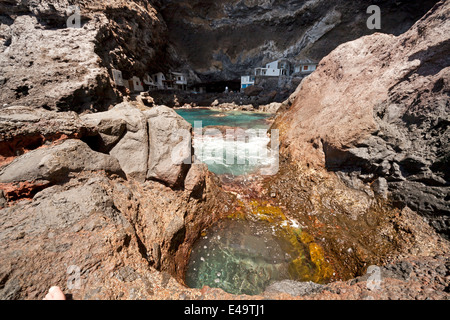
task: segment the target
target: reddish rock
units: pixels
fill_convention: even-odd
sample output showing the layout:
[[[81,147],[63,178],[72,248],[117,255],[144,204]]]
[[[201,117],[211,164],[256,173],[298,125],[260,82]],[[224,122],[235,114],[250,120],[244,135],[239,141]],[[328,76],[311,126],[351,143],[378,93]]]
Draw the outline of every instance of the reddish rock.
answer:
[[[443,127],[450,121],[448,99],[450,72],[448,56],[450,28],[449,20],[444,18],[450,16],[450,2],[442,1],[408,31],[400,36],[377,34],[367,36],[340,46],[321,61],[317,70],[303,81],[295,95],[295,99],[291,108],[277,119],[275,126],[280,129],[281,151],[291,156],[293,161],[338,172],[343,180],[352,187],[374,182],[379,177],[386,179],[391,199],[401,207],[406,205],[424,215],[439,232],[448,236],[450,208],[446,196],[450,178],[447,172],[449,151],[448,131]]]

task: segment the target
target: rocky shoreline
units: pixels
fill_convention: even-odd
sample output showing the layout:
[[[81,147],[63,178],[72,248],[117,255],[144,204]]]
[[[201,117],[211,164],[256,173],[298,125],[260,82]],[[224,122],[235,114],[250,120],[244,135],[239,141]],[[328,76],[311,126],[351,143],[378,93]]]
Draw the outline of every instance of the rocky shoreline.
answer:
[[[180,58],[167,39],[168,29],[156,3],[109,1],[106,9],[91,1],[83,1],[82,29],[64,28],[66,1],[3,1],[0,34],[0,100],[0,235],[0,299],[42,299],[50,287],[58,284],[71,299],[131,299],[176,300],[234,299],[450,299],[449,185],[449,71],[450,1],[442,0],[406,32],[396,36],[379,33],[340,45],[322,60],[317,70],[303,81],[288,99],[287,92],[251,96],[242,94],[199,96],[163,95],[128,97],[114,86],[109,71],[112,67],[121,69],[127,77],[149,67],[174,64]],[[200,235],[220,219],[254,217],[285,226],[294,220],[296,228],[288,231],[294,241],[303,243],[316,268],[311,280],[326,278],[325,283],[283,281],[270,284],[260,296],[233,295],[214,288],[188,289],[184,277],[191,248]],[[192,127],[171,108],[203,106],[226,110],[243,110],[272,113],[276,116],[272,128],[280,130],[280,169],[274,176],[231,178],[210,173],[205,165],[192,162]],[[319,1],[315,10],[323,11],[326,6]],[[249,8],[228,7],[230,13]],[[334,10],[327,18],[338,18]]]

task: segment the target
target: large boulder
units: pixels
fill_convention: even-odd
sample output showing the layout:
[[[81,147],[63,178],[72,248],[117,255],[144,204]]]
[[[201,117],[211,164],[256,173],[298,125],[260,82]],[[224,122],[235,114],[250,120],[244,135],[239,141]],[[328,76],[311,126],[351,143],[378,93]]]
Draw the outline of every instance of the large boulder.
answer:
[[[172,109],[164,106],[159,106],[144,112],[148,120],[148,127],[150,150],[148,161],[148,165],[147,178],[160,180],[172,186],[177,186],[183,181],[191,162],[192,151],[191,140],[191,125],[187,122]]]
[[[149,109],[144,107],[140,109],[129,102],[124,102],[105,112],[85,115],[81,117],[87,126],[96,128],[99,136],[89,139],[91,147],[97,150],[108,153],[118,159],[123,171],[130,177],[141,182],[147,179],[155,179],[163,182],[171,186],[178,186],[183,180],[190,165],[191,153],[191,125],[187,122],[172,109],[165,106],[159,106]]]
[[[408,31],[400,36],[377,34],[365,37],[342,45],[321,61],[317,70],[302,82],[292,107],[278,118],[275,125],[280,131],[282,152],[290,155],[294,161],[342,172],[344,176],[357,177],[365,183],[371,183],[380,177],[386,179],[391,199],[400,206],[408,206],[428,218],[431,224],[442,233],[448,235],[450,228],[448,193],[450,182],[448,171],[450,148],[449,132],[450,110],[448,99],[450,72],[449,48],[450,20],[443,18],[450,16],[450,2],[442,1]]]
[[[137,108],[129,103],[125,102],[118,105],[106,112],[91,114],[82,116],[82,120],[91,126],[96,126],[99,133],[99,139],[95,142],[93,147],[107,152],[118,160],[123,170],[127,175],[140,181],[144,181],[146,177],[149,148],[147,125],[147,120],[144,114]]]
[[[40,148],[29,152],[15,159],[8,165],[4,167],[0,170],[0,183],[4,184],[29,181],[27,182],[31,182],[40,180],[54,182],[59,181],[67,177],[70,172],[93,171],[98,171],[103,170],[110,173],[122,174],[122,170],[117,160],[111,156],[91,150],[88,145],[80,140],[72,139],[68,139],[57,145],[46,148]]]

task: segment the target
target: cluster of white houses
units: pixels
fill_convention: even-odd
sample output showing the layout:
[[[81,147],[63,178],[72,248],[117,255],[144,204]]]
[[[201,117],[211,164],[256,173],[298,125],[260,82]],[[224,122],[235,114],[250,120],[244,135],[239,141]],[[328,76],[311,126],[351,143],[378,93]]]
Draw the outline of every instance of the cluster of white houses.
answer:
[[[285,59],[281,59],[269,63],[264,67],[259,67],[254,70],[254,75],[241,76],[241,89],[244,89],[250,86],[254,85],[258,77],[273,77],[302,75],[306,75],[311,73],[316,70],[317,63],[308,61],[300,62],[294,65]]]
[[[187,90],[187,80],[186,76],[182,73],[176,72],[171,72],[166,75],[161,72],[151,75],[146,74],[142,80],[138,77],[134,76],[130,79],[123,79],[121,70],[112,70],[113,79],[116,85],[120,87],[124,87],[130,90],[130,92],[139,92],[151,90]]]

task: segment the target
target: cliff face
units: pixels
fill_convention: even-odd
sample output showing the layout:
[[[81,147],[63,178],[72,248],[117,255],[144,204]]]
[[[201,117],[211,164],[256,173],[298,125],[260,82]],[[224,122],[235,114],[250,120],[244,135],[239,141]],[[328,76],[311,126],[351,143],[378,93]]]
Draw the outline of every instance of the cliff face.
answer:
[[[37,107],[41,106],[48,109],[81,111],[88,109],[97,110],[106,108],[121,99],[121,93],[114,89],[111,78],[111,68],[122,70],[124,78],[128,79],[133,75],[142,76],[145,71],[170,64],[171,57],[166,39],[167,28],[161,18],[148,1],[40,1],[8,1],[0,1],[0,100],[4,104],[27,105]],[[67,9],[72,5],[79,5],[81,28],[67,28],[67,21],[74,12]]]
[[[213,81],[238,79],[241,75],[266,62],[283,57],[292,59],[300,57],[319,60],[340,44],[372,32],[366,28],[367,4],[363,1],[352,2],[336,0],[332,2],[323,0],[305,1],[239,1],[235,0],[209,1],[200,0],[192,1],[148,1],[144,0],[124,1],[71,1],[67,0],[27,1],[1,0],[0,5],[0,98],[2,104],[35,106],[55,110],[101,110],[122,101],[122,93],[116,90],[112,83],[111,68],[120,69],[127,80],[134,75],[141,77],[146,73],[178,69],[188,72],[192,81]],[[382,32],[399,34],[404,31],[429,9],[435,1],[427,0],[418,5],[405,1],[392,1],[382,3]],[[72,4],[80,7],[81,28],[67,28],[67,20],[75,12],[67,11]]]
[[[169,38],[175,46],[178,54],[190,68],[196,71],[203,81],[228,80],[236,78],[263,64],[281,58],[305,58],[320,60],[340,44],[374,32],[366,27],[366,22],[369,16],[366,11],[369,4],[365,1],[316,0],[310,1],[291,0],[287,1],[269,0],[226,0],[214,1],[196,0],[192,1],[178,0],[159,1],[160,11],[170,29]],[[371,3],[379,5],[382,11],[382,29],[377,31],[385,33],[399,34],[405,31],[438,1],[421,1],[420,3],[408,1],[384,1]]]
[[[317,71],[303,81],[296,93],[296,97],[291,108],[277,119],[276,124],[281,131],[283,151],[298,162],[312,164],[335,172],[350,186],[357,188],[369,185],[380,197],[388,196],[399,206],[407,206],[425,216],[436,230],[448,236],[450,229],[448,192],[450,183],[448,171],[450,150],[449,130],[450,114],[449,94],[450,62],[448,55],[450,48],[450,24],[447,18],[450,13],[450,1],[442,1],[405,33],[399,36],[375,34],[342,45],[322,60]]]

